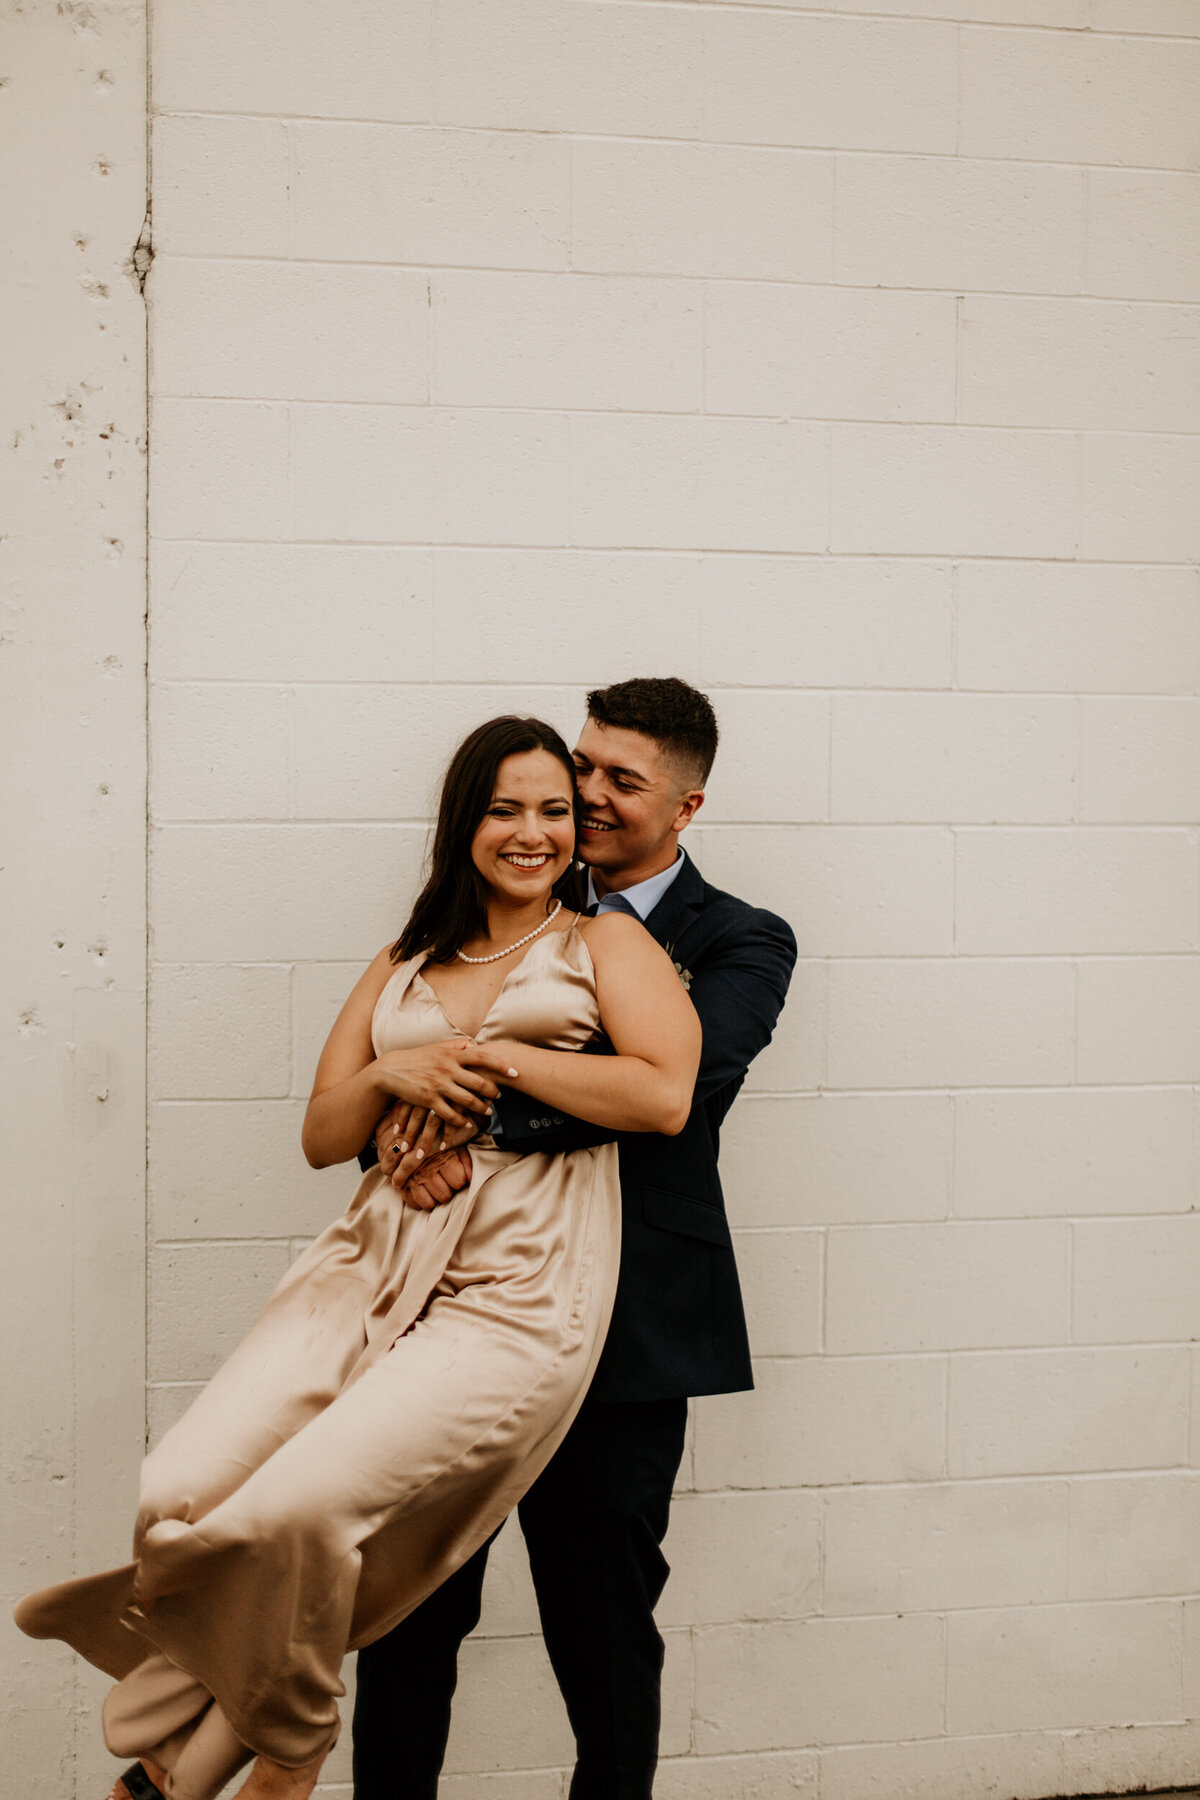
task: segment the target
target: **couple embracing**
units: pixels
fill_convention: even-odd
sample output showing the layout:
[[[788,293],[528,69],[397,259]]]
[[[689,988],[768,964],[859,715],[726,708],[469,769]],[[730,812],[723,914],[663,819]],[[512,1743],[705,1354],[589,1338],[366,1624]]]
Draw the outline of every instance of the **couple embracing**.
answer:
[[[399,939],[380,952],[350,994],[324,1046],[303,1128],[304,1152],[316,1167],[359,1157],[367,1167],[351,1205],[292,1266],[249,1335],[143,1465],[133,1562],[28,1596],[16,1615],[31,1636],[62,1638],[116,1679],[103,1711],[108,1748],[136,1759],[114,1785],[112,1800],[213,1800],[248,1761],[244,1800],[306,1800],[338,1731],[339,1668],[348,1649],[359,1650],[354,1747],[355,1800],[434,1800],[444,1753],[460,1643],[477,1621],[488,1544],[514,1506],[526,1540],[546,1644],[577,1741],[572,1800],[649,1800],[657,1756],[662,1644],[652,1616],[668,1571],[660,1548],[683,1446],[688,1396],[751,1386],[745,1325],[717,1170],[718,1128],[782,1008],[796,950],[784,921],[708,886],[677,840],[700,806],[718,738],[709,700],[679,680],[644,679],[595,691],[574,756],[550,725],[505,716],[476,728],[453,756],[443,786],[427,882]]]

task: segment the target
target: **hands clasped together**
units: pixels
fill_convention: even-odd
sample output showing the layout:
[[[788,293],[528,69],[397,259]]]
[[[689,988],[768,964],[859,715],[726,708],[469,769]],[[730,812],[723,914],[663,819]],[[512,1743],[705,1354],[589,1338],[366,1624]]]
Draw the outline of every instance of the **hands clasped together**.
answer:
[[[485,1129],[495,1100],[502,1091],[495,1078],[512,1080],[518,1076],[511,1057],[517,1046],[481,1044],[467,1037],[454,1037],[407,1050],[386,1052],[376,1063],[377,1079],[398,1101],[379,1122],[374,1135],[380,1163],[389,1181],[412,1207],[425,1211],[445,1203],[470,1182],[471,1160],[465,1146]]]

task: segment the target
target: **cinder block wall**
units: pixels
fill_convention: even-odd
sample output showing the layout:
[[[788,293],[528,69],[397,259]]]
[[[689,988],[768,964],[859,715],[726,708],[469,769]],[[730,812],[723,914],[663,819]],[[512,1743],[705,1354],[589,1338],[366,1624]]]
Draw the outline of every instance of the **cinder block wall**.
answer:
[[[729,1123],[724,1161],[759,1363],[756,1394],[699,1404],[669,1547],[664,1800],[978,1800],[1163,1785],[1200,1779],[1200,1439],[1192,1425],[1200,1266],[1192,1124],[1197,1071],[1198,491],[1200,20],[1192,0],[874,0],[768,6],[580,0],[157,1],[154,20],[152,575],[151,1409],[166,1423],[243,1329],[296,1248],[349,1198],[351,1175],[306,1171],[296,1133],[318,1046],[359,967],[403,921],[440,760],[465,728],[496,709],[536,709],[573,730],[587,685],[637,672],[678,672],[712,692],[725,730],[720,764],[690,846],[710,878],[788,915],[802,946],[789,1012]],[[518,1539],[507,1533],[463,1676],[446,1795],[459,1800],[559,1800],[570,1740],[541,1648]]]
[[[0,1193],[0,1794],[29,1800],[87,1800],[110,1789],[112,1765],[99,1739],[97,1705],[108,1683],[61,1646],[30,1643],[9,1621],[12,1603],[31,1589],[126,1557],[144,1429],[146,691],[144,653],[146,490],[146,315],[132,259],[146,211],[145,0],[21,0],[0,8],[0,320]]]

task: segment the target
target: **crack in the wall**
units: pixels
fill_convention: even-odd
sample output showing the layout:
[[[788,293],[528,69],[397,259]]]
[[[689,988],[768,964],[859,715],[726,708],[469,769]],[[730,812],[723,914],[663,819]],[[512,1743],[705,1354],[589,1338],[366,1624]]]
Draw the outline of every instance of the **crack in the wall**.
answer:
[[[138,238],[125,265],[125,271],[136,283],[143,297],[155,253],[152,236],[152,207],[148,196],[146,211]]]

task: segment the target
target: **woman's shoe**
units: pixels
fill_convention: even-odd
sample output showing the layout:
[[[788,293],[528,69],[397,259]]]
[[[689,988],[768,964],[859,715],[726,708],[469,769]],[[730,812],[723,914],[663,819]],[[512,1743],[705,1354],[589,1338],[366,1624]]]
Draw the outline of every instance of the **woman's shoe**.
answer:
[[[123,1771],[119,1779],[129,1796],[129,1800],[166,1800],[162,1791],[147,1773],[140,1760]]]

